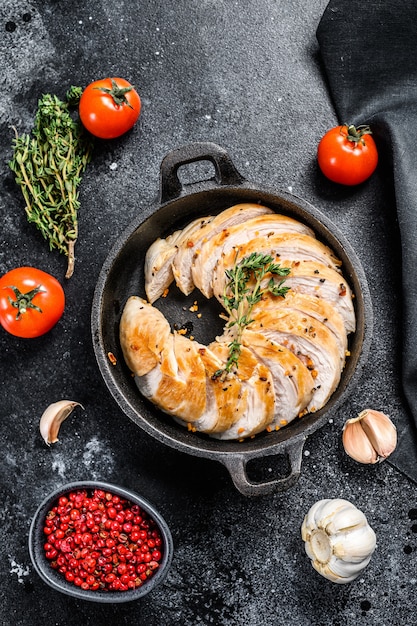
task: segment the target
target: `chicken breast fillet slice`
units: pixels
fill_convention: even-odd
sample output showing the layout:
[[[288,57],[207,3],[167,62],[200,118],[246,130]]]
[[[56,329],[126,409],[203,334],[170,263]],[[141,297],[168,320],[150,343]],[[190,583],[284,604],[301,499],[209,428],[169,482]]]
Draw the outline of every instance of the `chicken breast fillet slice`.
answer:
[[[253,436],[261,432],[271,424],[274,418],[275,400],[272,376],[269,368],[259,361],[251,351],[243,346],[240,356],[236,377],[240,383],[240,395],[236,400],[236,412],[239,416],[228,429],[210,432],[211,436],[218,439],[226,440],[241,439]],[[224,343],[214,342],[208,347],[226,364],[229,353],[228,345]],[[224,393],[223,389],[227,389],[228,380],[223,381],[219,379],[214,383],[218,386],[219,394]]]
[[[308,235],[314,238],[314,233],[309,227],[294,219],[283,215],[274,213],[254,217],[245,221],[240,224],[227,227],[215,235],[210,237],[199,246],[199,253],[194,258],[192,269],[192,277],[195,286],[208,298],[213,297],[213,288],[212,284],[214,269],[220,257],[225,255],[231,250],[256,238],[263,238],[267,240],[274,235],[289,233],[296,233]]]
[[[306,407],[309,412],[316,411],[325,404],[339,383],[344,362],[341,358],[337,344],[330,330],[323,324],[303,313],[296,311],[287,312],[278,310],[262,310],[255,314],[250,329],[261,333],[268,338],[292,351],[310,370],[315,381],[315,388],[312,399]]]
[[[154,302],[163,294],[173,281],[174,277],[172,267],[172,262],[178,250],[184,242],[188,241],[192,238],[194,233],[212,220],[214,216],[210,216],[203,218],[199,218],[193,221],[182,230],[178,230],[165,238],[157,238],[148,249],[145,256],[144,272],[145,278],[145,292],[150,303]]]
[[[315,381],[310,371],[304,363],[288,349],[259,333],[246,329],[243,334],[242,343],[254,353],[258,359],[268,367],[272,375],[274,387],[275,401],[274,419],[271,424],[272,429],[277,430],[297,417],[301,417],[305,412],[306,408],[313,396],[315,385]]]
[[[259,362],[250,350],[243,348],[237,373],[227,375],[224,379],[215,373],[225,368],[229,353],[227,345],[213,342],[206,349],[200,351],[202,360],[206,368],[207,384],[207,393],[206,410],[200,418],[192,422],[192,429],[209,435],[216,438],[227,439],[235,439],[248,437],[261,432],[272,421],[274,413],[274,399],[272,379],[270,372],[263,364]],[[185,425],[186,420],[177,420]]]
[[[208,434],[215,432],[220,432],[229,428],[239,419],[244,409],[244,403],[240,401],[242,393],[242,386],[240,382],[236,377],[232,377],[224,385],[218,378],[214,376],[216,372],[224,367],[224,362],[213,352],[208,347],[200,350],[200,356],[205,368],[206,376],[206,407],[204,412],[197,420],[193,421],[192,428],[194,430]],[[187,421],[183,419],[182,424],[187,426]]]
[[[142,376],[149,372],[161,362],[161,354],[171,335],[170,325],[164,315],[156,308],[152,306],[145,300],[137,296],[130,296],[125,305],[120,319],[119,333],[121,346],[126,364],[135,375]]]
[[[264,295],[262,299],[254,308],[254,315],[258,309],[276,311],[278,308],[280,312],[296,310],[300,313],[304,313],[325,325],[331,332],[337,344],[339,350],[340,358],[344,361],[346,354],[348,345],[347,334],[343,320],[340,314],[334,306],[325,300],[306,294],[294,292],[290,290],[284,297],[274,296],[270,292]]]
[[[269,370],[257,360],[249,350],[243,349],[237,375],[224,381],[214,375],[218,369],[223,369],[229,355],[227,346],[213,342],[208,348],[179,334],[171,334],[168,322],[161,312],[141,298],[133,296],[125,304],[120,323],[120,340],[125,361],[135,376],[135,381],[142,394],[163,411],[186,423],[190,423],[194,429],[213,435],[220,434],[226,438],[246,437],[261,431],[272,421],[274,409],[274,400],[272,379]]]
[[[241,203],[233,206],[223,211],[217,215],[209,222],[193,233],[192,237],[186,237],[179,247],[172,261],[172,269],[174,278],[178,287],[185,295],[189,295],[194,289],[194,283],[192,275],[192,266],[195,256],[199,254],[201,245],[220,232],[224,229],[243,222],[258,215],[272,213],[272,210],[262,205],[249,203]]]
[[[206,395],[206,373],[198,351],[201,346],[181,335],[171,333],[169,323],[160,311],[141,298],[133,296],[127,302],[122,314],[120,325],[120,340],[125,361],[135,376],[135,382],[143,395],[165,412],[192,420],[197,419],[205,411]]]
[[[292,261],[279,259],[282,268],[290,268],[290,274],[286,276],[284,285],[290,288],[290,293],[300,293],[308,295],[329,303],[337,310],[343,321],[347,333],[354,332],[356,327],[356,318],[353,295],[350,286],[340,272],[317,261]],[[214,282],[215,286],[214,295],[219,302],[223,304],[223,294],[228,280],[220,264],[216,269]],[[263,288],[269,281],[272,274],[267,274],[262,284]],[[275,283],[281,282],[282,278],[277,276],[272,278]]]
[[[319,262],[303,260],[305,261],[295,262],[282,261],[282,266],[291,267],[290,273],[286,278],[285,283],[293,292],[309,294],[320,299],[325,300],[334,306],[342,317],[347,333],[354,332],[356,327],[356,318],[353,295],[350,286],[340,272],[333,269]]]
[[[220,254],[213,272],[212,283],[213,293],[221,303],[227,279],[226,271],[232,269],[238,263],[253,253],[260,253],[270,255],[275,262],[280,264],[282,268],[291,267],[292,262],[309,261],[318,262],[338,272],[341,262],[329,247],[309,235],[294,233],[286,233],[267,237],[255,238],[248,242],[231,249],[224,255]]]

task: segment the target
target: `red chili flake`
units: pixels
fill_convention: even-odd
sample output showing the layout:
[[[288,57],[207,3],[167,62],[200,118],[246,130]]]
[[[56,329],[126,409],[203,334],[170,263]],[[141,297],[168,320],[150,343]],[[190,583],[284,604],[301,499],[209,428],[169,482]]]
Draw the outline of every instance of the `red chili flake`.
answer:
[[[194,247],[194,243],[192,241],[188,241],[187,243],[187,247],[190,248]]]
[[[109,360],[114,367],[117,363],[117,360],[115,356],[112,352],[108,352],[108,356]]]
[[[51,567],[61,573],[67,581],[85,590],[122,591],[139,587],[158,570],[163,554],[163,540],[156,522],[140,507],[114,494],[97,489],[69,492],[65,507],[63,499],[46,514],[44,533],[47,538],[44,548],[45,556],[50,562]]]

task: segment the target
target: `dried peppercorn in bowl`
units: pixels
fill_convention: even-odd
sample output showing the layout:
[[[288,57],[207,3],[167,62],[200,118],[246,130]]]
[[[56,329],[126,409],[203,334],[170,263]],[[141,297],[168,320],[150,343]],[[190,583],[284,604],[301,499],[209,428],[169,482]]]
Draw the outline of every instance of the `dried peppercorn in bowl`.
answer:
[[[108,483],[83,481],[66,484],[45,498],[34,515],[29,532],[29,551],[34,568],[42,579],[54,589],[75,597],[96,602],[111,603],[127,602],[142,597],[161,584],[168,572],[173,556],[173,544],[170,531],[164,519],[150,502],[131,491]]]

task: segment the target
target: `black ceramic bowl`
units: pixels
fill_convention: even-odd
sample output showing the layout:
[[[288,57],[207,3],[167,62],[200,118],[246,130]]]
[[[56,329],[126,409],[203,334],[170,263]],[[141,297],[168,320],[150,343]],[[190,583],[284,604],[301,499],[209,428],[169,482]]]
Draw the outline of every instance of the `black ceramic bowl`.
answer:
[[[85,600],[103,603],[119,603],[137,600],[150,592],[164,580],[168,572],[173,556],[173,543],[171,534],[166,522],[152,504],[142,497],[129,490],[109,483],[92,481],[80,481],[66,484],[48,495],[37,509],[31,524],[29,534],[29,551],[33,566],[43,581],[56,590],[73,597]],[[45,555],[44,545],[47,540],[43,530],[47,513],[58,502],[59,498],[73,491],[83,490],[100,489],[118,496],[140,506],[156,523],[161,535],[163,544],[160,565],[152,577],[144,581],[143,585],[132,590],[121,591],[85,590],[66,580],[63,574],[52,568]]]

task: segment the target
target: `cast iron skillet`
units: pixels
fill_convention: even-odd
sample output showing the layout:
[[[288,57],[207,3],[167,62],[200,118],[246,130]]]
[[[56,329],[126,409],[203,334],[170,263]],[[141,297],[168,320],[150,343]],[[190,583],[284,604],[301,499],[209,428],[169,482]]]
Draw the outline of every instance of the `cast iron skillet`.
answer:
[[[366,278],[362,267],[352,248],[335,226],[313,206],[295,196],[251,183],[238,172],[226,151],[214,143],[191,143],[170,152],[161,162],[159,199],[154,205],[145,209],[120,237],[109,254],[102,268],[95,291],[92,309],[92,337],[97,361],[106,384],[119,406],[134,423],[161,442],[183,452],[215,460],[226,466],[237,489],[244,495],[262,495],[287,489],[295,484],[301,472],[302,450],[308,435],[324,425],[351,391],[367,358],[372,331],[372,307]],[[257,202],[308,224],[320,240],[330,246],[343,263],[342,270],[354,293],[358,327],[350,343],[350,354],[339,386],[325,407],[318,412],[304,416],[277,432],[260,434],[253,439],[242,442],[219,441],[203,435],[189,432],[142,397],[135,385],[132,375],[124,364],[118,336],[119,320],[124,305],[130,294],[145,297],[143,267],[146,250],[157,237],[165,236],[198,217],[217,213],[234,204],[243,202]],[[220,306],[213,299],[207,300],[197,290],[186,298],[173,286],[167,298],[161,298],[154,304],[162,310],[173,327],[186,327],[201,343],[209,343],[221,331],[223,323],[219,318]],[[287,457],[290,473],[276,479],[255,481],[249,479],[247,465],[249,461],[272,455]],[[204,162],[215,170],[214,177],[198,182],[182,184],[178,170],[185,165],[190,172],[190,164]],[[188,309],[195,300],[198,304],[200,318]],[[109,352],[116,356],[116,365],[110,363]]]

